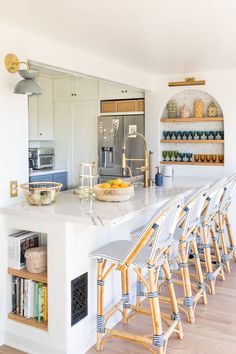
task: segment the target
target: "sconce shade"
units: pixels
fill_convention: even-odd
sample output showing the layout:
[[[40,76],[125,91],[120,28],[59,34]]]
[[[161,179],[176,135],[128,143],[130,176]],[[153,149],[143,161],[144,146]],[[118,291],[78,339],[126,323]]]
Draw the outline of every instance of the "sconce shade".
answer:
[[[16,87],[15,85],[14,93],[17,94],[22,94],[31,95],[35,94],[38,95],[42,94],[42,90],[38,83],[36,82],[32,79],[24,79],[17,83]]]

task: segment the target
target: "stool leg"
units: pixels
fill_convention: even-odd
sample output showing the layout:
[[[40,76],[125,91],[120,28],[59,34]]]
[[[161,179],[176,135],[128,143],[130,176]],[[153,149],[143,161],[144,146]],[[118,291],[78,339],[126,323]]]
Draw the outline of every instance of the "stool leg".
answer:
[[[211,227],[210,228],[210,233],[212,238],[212,242],[214,249],[216,260],[216,269],[220,268],[219,274],[221,275],[221,279],[224,280],[225,280],[224,271],[223,266],[221,262],[222,260],[221,258],[219,246],[217,241],[215,227],[213,226]]]
[[[141,297],[144,296],[144,290],[142,281],[140,276],[139,275],[139,271],[141,274],[141,268],[138,268],[137,277],[137,282],[136,299],[136,306],[141,306]]]
[[[233,257],[236,262],[236,251],[235,244],[232,232],[231,226],[229,220],[228,212],[226,212],[225,217],[226,226],[228,234],[229,240],[230,245],[233,250]]]
[[[96,350],[101,352],[102,348],[102,337],[105,332],[104,317],[104,282],[102,278],[103,268],[103,259],[98,259],[97,268],[97,339]]]
[[[194,258],[195,262],[195,267],[198,279],[198,283],[199,289],[203,288],[202,298],[203,296],[203,303],[206,304],[207,304],[207,298],[205,286],[202,269],[197,246],[196,238],[194,238],[191,243]]]
[[[221,212],[218,216],[219,216],[219,233],[221,241],[222,250],[222,254],[221,258],[224,265],[225,265],[226,271],[226,272],[230,273],[230,265],[228,251],[226,244],[224,229],[224,227],[223,216]]]
[[[190,280],[188,264],[188,256],[186,253],[186,245],[180,243],[179,246],[179,253],[181,262],[180,265],[182,279],[184,292],[185,297],[184,302],[184,306],[187,307],[188,316],[188,320],[191,324],[195,322],[194,309],[194,299],[192,295],[191,281]]]
[[[203,228],[203,240],[204,254],[206,266],[206,272],[207,272],[206,276],[206,280],[209,282],[212,296],[213,295],[215,295],[215,289],[214,278],[213,269],[212,265],[210,248],[208,236],[208,225],[204,225]]]
[[[153,328],[153,345],[157,347],[157,353],[160,354],[164,354],[165,342],[164,343],[162,324],[161,316],[160,307],[158,296],[157,287],[155,280],[155,271],[154,267],[150,269],[149,269],[148,273],[149,283],[148,296],[150,304],[152,320]]]
[[[124,268],[121,272],[122,291],[123,305],[122,315],[122,319],[124,324],[127,324],[128,322],[127,312],[130,307],[129,290],[129,286],[128,269],[126,268]]]
[[[177,327],[178,331],[178,335],[180,339],[183,339],[183,331],[182,324],[180,319],[180,315],[178,307],[177,300],[175,292],[170,270],[168,260],[166,259],[163,264],[163,268],[167,282],[168,289],[172,311],[172,319],[178,321]]]

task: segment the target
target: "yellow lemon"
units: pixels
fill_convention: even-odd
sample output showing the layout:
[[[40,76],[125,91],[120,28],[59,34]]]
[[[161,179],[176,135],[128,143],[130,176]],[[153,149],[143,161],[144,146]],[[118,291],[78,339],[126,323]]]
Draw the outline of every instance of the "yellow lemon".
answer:
[[[115,184],[114,184],[110,187],[113,188],[120,188],[119,185]]]
[[[125,188],[129,187],[129,184],[125,182],[122,183],[118,186],[121,188]]]
[[[100,185],[100,188],[111,188],[111,185],[108,183],[104,183]]]
[[[119,186],[122,182],[122,180],[120,179],[115,179],[114,181],[113,179],[112,185],[118,185]]]

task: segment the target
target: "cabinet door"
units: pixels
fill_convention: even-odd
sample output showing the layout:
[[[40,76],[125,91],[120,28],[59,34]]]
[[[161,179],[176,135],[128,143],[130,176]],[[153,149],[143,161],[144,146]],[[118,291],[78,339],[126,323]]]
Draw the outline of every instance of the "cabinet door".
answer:
[[[144,112],[144,100],[143,99],[141,100],[136,100],[135,111]]]
[[[46,174],[46,175],[30,176],[29,179],[30,182],[53,182],[53,175],[51,174]]]
[[[38,123],[39,135],[38,139],[41,140],[53,140],[53,115],[52,94],[52,80],[44,77],[40,77],[40,83],[43,89],[43,94],[38,97]]]
[[[28,97],[28,122],[29,136],[29,140],[38,140],[38,97],[37,95],[33,95]]]
[[[66,77],[68,78],[63,78],[53,79],[53,99],[56,100],[60,100],[67,99],[71,98],[72,90],[72,81],[71,83],[72,78],[70,77]]]
[[[92,99],[96,99],[97,97],[97,90],[98,92],[97,85],[97,80],[90,79],[79,77],[80,78],[76,78],[72,79],[72,92],[73,96],[71,97],[75,100],[76,99],[81,100]]]
[[[133,112],[135,111],[135,107],[136,103],[135,100],[126,100],[122,101],[117,101],[117,112]]]
[[[118,99],[121,98],[135,98],[144,97],[144,92],[141,90],[130,88],[124,85],[121,85],[103,81],[99,81],[99,96],[101,99],[112,98]]]
[[[63,188],[62,186],[61,191],[67,190],[67,172],[60,172],[62,173],[57,173],[53,174],[53,181],[59,183],[63,184]]]

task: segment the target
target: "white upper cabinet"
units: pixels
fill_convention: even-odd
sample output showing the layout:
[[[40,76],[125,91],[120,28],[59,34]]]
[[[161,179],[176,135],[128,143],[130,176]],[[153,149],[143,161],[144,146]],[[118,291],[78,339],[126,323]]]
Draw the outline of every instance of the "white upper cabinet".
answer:
[[[28,106],[29,118],[29,140],[53,140],[53,113],[52,90],[52,79],[45,77],[40,77],[38,80],[43,92],[42,95],[37,95],[29,96]]]
[[[144,97],[144,92],[141,90],[130,88],[124,85],[124,86],[104,81],[100,81],[99,84],[99,98],[102,99],[117,99],[136,98],[140,98]]]
[[[70,99],[75,101],[76,100],[85,100],[96,99],[98,94],[98,84],[97,80],[90,79],[79,77],[78,78],[72,77],[65,78],[59,78],[53,80],[53,100],[66,100]]]

